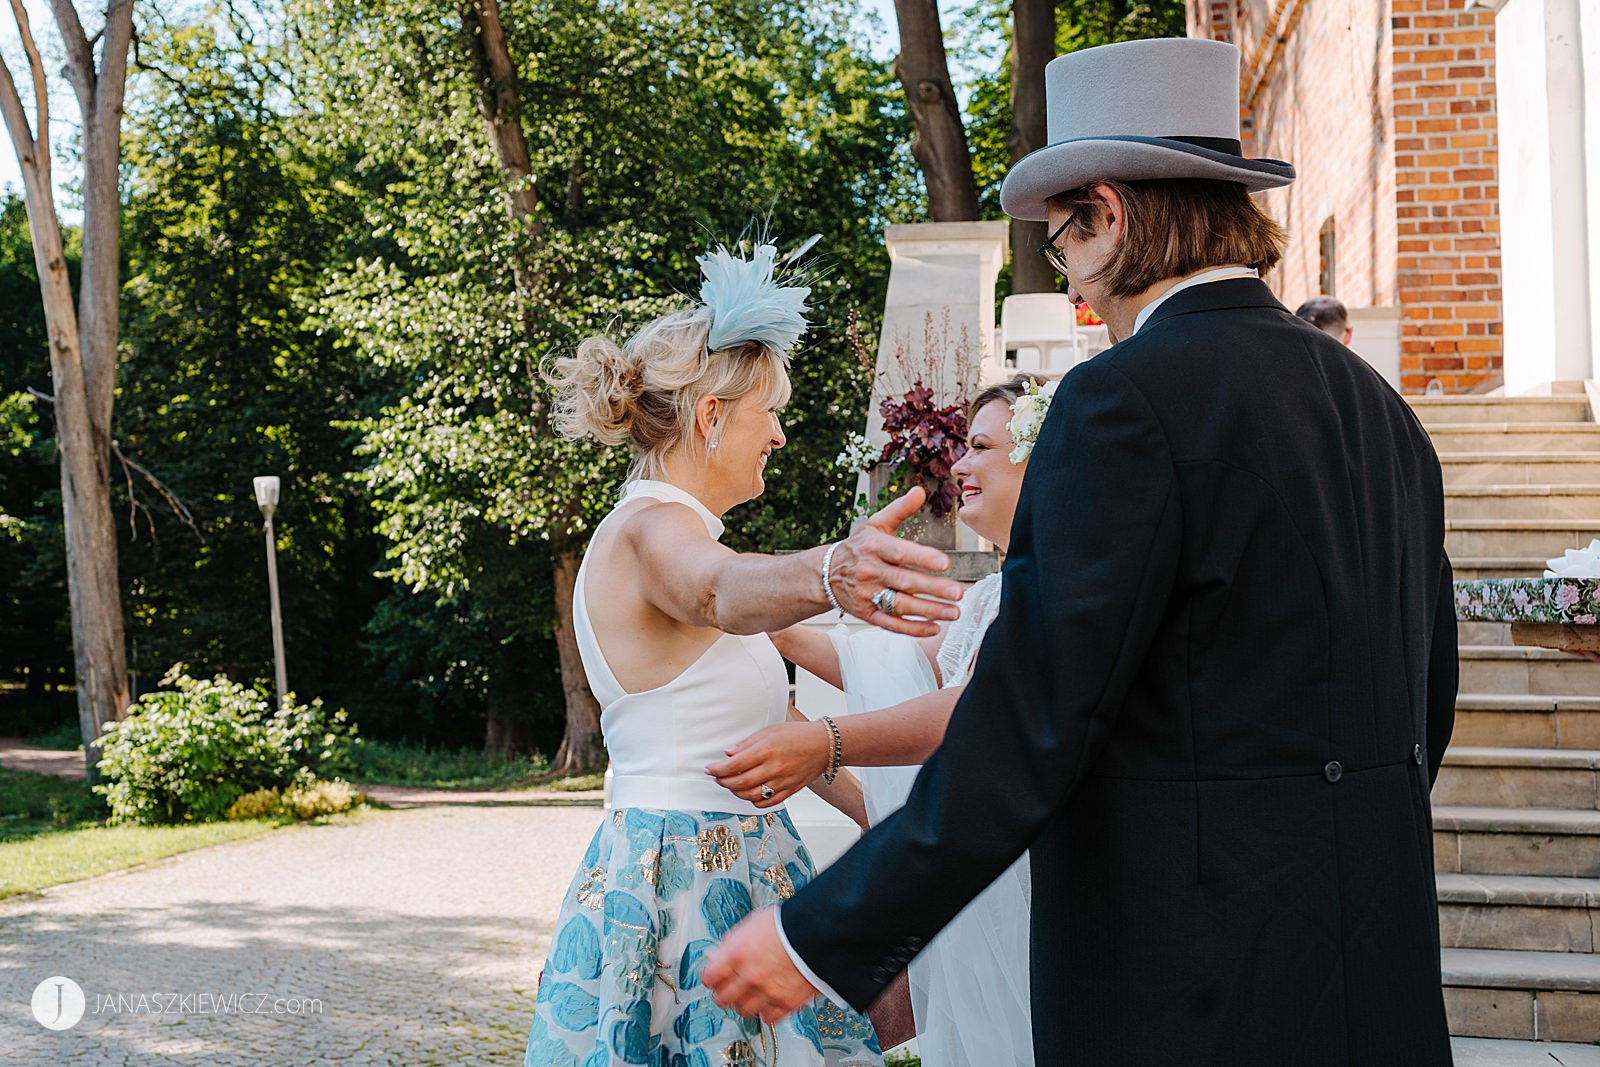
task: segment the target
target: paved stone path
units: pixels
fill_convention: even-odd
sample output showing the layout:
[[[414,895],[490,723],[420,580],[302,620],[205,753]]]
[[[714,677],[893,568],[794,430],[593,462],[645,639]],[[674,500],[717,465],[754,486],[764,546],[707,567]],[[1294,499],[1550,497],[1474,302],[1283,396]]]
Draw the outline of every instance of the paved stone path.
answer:
[[[566,885],[602,813],[597,806],[444,806],[372,812],[353,824],[282,829],[248,841],[196,851],[141,869],[59,887],[38,896],[0,902],[0,1063],[34,1065],[349,1065],[520,1065],[536,979]],[[86,994],[87,1012],[77,1026],[57,1033],[38,1025],[29,1006],[36,985],[57,974],[77,980]],[[208,1013],[171,995],[241,994],[240,1007],[269,1013]],[[272,998],[319,999],[320,1011],[286,1004],[274,1015]],[[126,1002],[119,1011],[103,999],[120,995]]]

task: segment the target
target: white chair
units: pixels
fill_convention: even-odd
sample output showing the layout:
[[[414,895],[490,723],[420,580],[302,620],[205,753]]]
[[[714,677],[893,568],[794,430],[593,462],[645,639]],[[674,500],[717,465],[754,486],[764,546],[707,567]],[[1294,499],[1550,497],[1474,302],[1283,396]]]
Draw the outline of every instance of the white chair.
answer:
[[[1001,311],[1001,330],[1003,350],[1015,352],[1015,365],[1018,371],[1043,371],[1060,374],[1088,358],[1087,339],[1078,332],[1075,306],[1067,295],[1058,293],[1014,294],[1003,301]]]

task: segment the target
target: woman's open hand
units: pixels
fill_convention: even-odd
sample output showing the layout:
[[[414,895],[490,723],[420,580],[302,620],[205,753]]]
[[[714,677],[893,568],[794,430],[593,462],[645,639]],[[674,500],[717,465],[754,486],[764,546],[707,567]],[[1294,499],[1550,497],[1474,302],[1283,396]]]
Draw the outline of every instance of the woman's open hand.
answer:
[[[936,576],[950,568],[950,559],[942,551],[895,536],[901,524],[918,512],[926,498],[924,489],[916,486],[872,516],[861,528],[838,544],[829,571],[829,584],[843,611],[887,630],[920,638],[936,636],[939,632],[938,621],[952,621],[960,615],[956,605],[964,591],[958,582]],[[887,589],[895,591],[894,614],[886,612],[873,602],[873,596]]]
[[[733,794],[764,808],[778,805],[820,776],[828,767],[832,745],[831,734],[823,722],[795,721],[766,727],[727,750],[729,758],[707,766],[707,772]],[[774,790],[770,798],[762,795],[763,785]]]

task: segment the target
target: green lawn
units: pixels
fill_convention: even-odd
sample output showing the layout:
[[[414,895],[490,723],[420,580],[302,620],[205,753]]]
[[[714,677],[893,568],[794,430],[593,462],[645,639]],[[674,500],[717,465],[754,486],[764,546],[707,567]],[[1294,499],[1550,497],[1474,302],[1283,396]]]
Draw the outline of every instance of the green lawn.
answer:
[[[0,842],[0,899],[137,865],[209,845],[239,840],[265,833],[282,824],[273,820],[243,820],[179,826],[92,826],[75,829],[43,832],[34,836]]]
[[[174,826],[105,826],[105,803],[81,781],[0,767],[0,899],[145,863],[205,846],[252,837],[283,825],[283,820],[248,820]]]
[[[543,756],[515,757],[492,755],[478,749],[447,749],[363,738],[351,752],[351,765],[343,775],[354,783],[378,783],[444,789],[480,790],[520,787],[545,773],[548,765]]]

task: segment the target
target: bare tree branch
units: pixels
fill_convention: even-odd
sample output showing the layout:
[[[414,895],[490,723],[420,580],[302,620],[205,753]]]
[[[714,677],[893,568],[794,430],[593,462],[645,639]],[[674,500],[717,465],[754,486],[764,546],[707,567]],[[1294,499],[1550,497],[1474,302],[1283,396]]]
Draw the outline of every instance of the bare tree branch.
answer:
[[[134,0],[111,0],[107,7],[101,58],[100,83],[117,87],[115,92],[95,93],[95,118],[105,129],[120,128],[127,71],[128,54],[133,32]],[[70,0],[55,0],[59,4],[70,4]]]
[[[132,476],[132,472],[136,472],[160,495],[177,518],[192,530],[203,544],[207,540],[196,523],[188,507],[176,494],[143,465],[127,457],[114,439],[111,443],[112,452],[122,465],[127,478],[130,500],[137,503]],[[130,511],[130,524],[134,518]],[[154,528],[152,523],[152,537],[154,537]]]
[[[51,0],[51,8],[66,49],[67,59],[66,72],[78,98],[81,110],[87,118],[96,88],[96,76],[92,45],[86,36],[72,0]],[[13,7],[19,6],[18,0],[13,0]]]
[[[48,90],[43,62],[32,33],[30,21],[22,0],[11,0],[11,6],[32,77],[35,94],[35,123],[34,136],[35,148],[44,177],[48,178],[50,162],[49,153],[49,117]]]
[[[25,175],[31,174],[36,158],[33,136],[23,105],[17,92],[13,78],[4,58],[0,55],[0,111],[12,139],[19,164]]]

